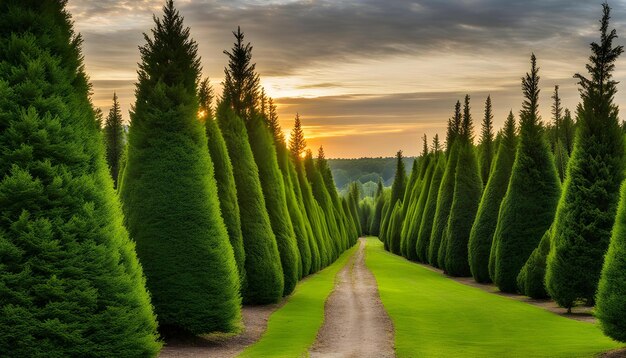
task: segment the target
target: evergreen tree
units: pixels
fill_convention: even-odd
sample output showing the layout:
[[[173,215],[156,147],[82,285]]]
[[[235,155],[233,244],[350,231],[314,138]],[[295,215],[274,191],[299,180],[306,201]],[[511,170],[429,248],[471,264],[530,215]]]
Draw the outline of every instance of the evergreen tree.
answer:
[[[579,81],[582,103],[578,108],[578,130],[574,148],[562,196],[557,211],[546,275],[546,284],[551,297],[562,307],[571,308],[576,300],[582,299],[593,305],[602,267],[602,261],[607,250],[618,204],[619,187],[624,177],[624,143],[618,120],[618,108],[612,101],[617,90],[616,83],[612,78],[615,62],[623,50],[623,46],[613,46],[613,41],[617,36],[615,30],[608,31],[610,8],[604,3],[600,30],[601,34],[601,42],[591,44],[592,52],[587,68],[591,78],[578,74],[574,75]]]
[[[386,214],[386,216],[381,226],[382,235],[381,236],[382,240],[387,242],[387,246],[389,246],[389,239],[386,235],[388,221],[390,220],[392,212],[395,208],[396,201],[402,200],[406,187],[407,178],[406,177],[406,172],[402,155],[402,151],[398,151],[396,155],[396,170],[391,190],[391,194],[389,208],[390,209]]]
[[[245,292],[246,277],[245,270],[245,256],[241,226],[240,211],[237,199],[237,194],[233,170],[227,147],[214,115],[214,110],[212,105],[213,95],[213,91],[208,78],[201,82],[198,94],[199,100],[199,113],[205,122],[205,127],[209,152],[214,169],[213,171],[217,185],[217,189],[220,209],[234,254],[241,284],[241,292]]]
[[[538,113],[539,83],[538,70],[534,53],[531,57],[531,70],[522,80],[522,87],[525,99],[520,114],[520,138],[507,191],[500,208],[494,239],[496,249],[494,282],[504,292],[517,292],[517,276],[534,249],[538,246],[542,236],[552,223],[560,191],[560,186],[553,159],[542,133],[542,127]]]
[[[432,179],[438,159],[437,155],[433,153],[429,162],[427,170],[421,185],[420,184],[418,198],[414,204],[414,208],[406,219],[405,224],[408,228],[406,233],[407,259],[414,261],[418,261],[419,259],[417,249],[417,244],[420,227],[425,206]]]
[[[74,33],[65,1],[47,0],[7,0],[0,2],[0,158],[0,305],[0,352],[7,357],[49,357],[156,356],[160,348],[154,316],[141,267],[138,262],[132,241],[123,225],[123,218],[107,167],[104,146],[96,119],[96,113],[89,99],[90,86],[82,64],[81,37]]]
[[[488,181],[494,154],[494,142],[492,105],[490,96],[488,96],[485,103],[484,118],[482,123],[482,127],[480,143],[480,172],[483,183],[486,187]]]
[[[445,157],[441,155],[435,160],[433,160],[433,171],[430,185],[429,186],[419,227],[416,244],[416,253],[418,261],[426,263],[431,262],[429,256],[429,251],[433,220],[434,220],[438,199],[438,194],[445,168]]]
[[[225,70],[225,79],[223,85],[223,101],[231,104],[236,114],[245,121],[251,120],[256,111],[256,105],[258,100],[260,88],[260,80],[259,76],[256,72],[255,64],[251,62],[252,58],[252,47],[250,43],[244,44],[244,34],[238,26],[237,31],[232,33],[235,37],[235,42],[230,52],[225,50],[224,53],[229,57],[229,63]]]
[[[571,156],[574,144],[575,130],[576,125],[571,115],[570,111],[566,108],[564,111],[564,114],[562,122],[562,141],[567,151],[568,156]]]
[[[274,103],[272,98],[270,96],[268,103],[268,112],[267,116],[268,120],[268,125],[272,134],[276,144],[285,143],[285,138],[279,123],[277,111],[277,107]]]
[[[296,115],[294,122],[294,126],[292,130],[289,142],[289,148],[293,157],[300,157],[304,152],[306,148],[306,142],[302,128],[299,114]]]
[[[348,220],[349,213],[345,213],[337,192],[335,184],[330,167],[324,153],[323,147],[320,146],[316,163],[319,172],[322,176],[326,190],[330,197],[334,208],[335,214],[336,225],[339,231],[340,236],[334,241],[337,245],[338,253],[342,252],[350,246],[349,238],[353,238],[355,243],[359,235],[358,230],[353,220]]]
[[[145,34],[146,45],[140,48],[142,61],[140,65],[135,104],[129,135],[129,151],[121,196],[130,234],[137,244],[137,252],[145,271],[148,284],[161,327],[180,329],[196,334],[218,331],[233,331],[239,328],[241,313],[240,283],[233,253],[220,211],[213,165],[207,149],[207,139],[201,123],[197,118],[198,106],[197,88],[200,72],[200,61],[197,55],[197,47],[171,0],[165,4],[163,18],[155,20],[152,38]]]
[[[301,269],[300,264],[301,260],[297,245],[294,229],[292,225],[287,205],[283,177],[279,168],[274,141],[264,121],[263,117],[259,114],[255,114],[247,123],[248,136],[251,148],[259,173],[259,177],[267,211],[279,251],[284,278],[284,288],[283,295],[287,296],[294,290],[300,275]]]
[[[468,248],[469,252],[468,258],[472,275],[476,281],[481,283],[490,282],[491,278],[489,271],[490,255],[495,259],[495,252],[492,246],[493,238],[497,223],[500,206],[506,192],[515,156],[517,142],[514,115],[511,110],[502,131],[502,136],[491,174],[487,182],[470,235],[470,239]]]
[[[562,142],[563,135],[561,134],[562,128],[562,111],[561,102],[559,94],[559,86],[555,85],[554,92],[552,96],[553,101],[552,108],[552,112],[554,123],[554,131],[553,138],[551,138],[552,149],[555,159],[555,163],[561,182],[563,182],[565,178],[568,160],[569,160],[569,154]]]
[[[438,133],[437,135],[436,133],[433,140],[432,148],[431,146],[431,152],[434,152],[432,153],[437,154],[441,152],[441,146]]]
[[[106,159],[109,166],[109,170],[114,182],[114,186],[117,187],[120,159],[125,146],[124,135],[124,130],[122,124],[122,117],[117,95],[114,92],[113,99],[113,106],[110,110],[109,114],[106,119],[103,130],[104,134],[106,150]]]
[[[473,127],[470,111],[470,97],[466,94],[464,104],[462,124],[458,139],[459,147],[459,155],[455,175],[453,198],[448,219],[447,232],[447,246],[445,260],[445,271],[452,276],[471,276],[468,260],[468,244],[471,230],[477,211],[482,192],[483,186],[476,157],[474,152],[472,135]]]
[[[460,131],[461,119],[461,109],[460,102],[457,101],[453,117],[448,123],[448,141],[452,141],[447,143],[448,149],[446,166],[437,197],[437,205],[430,235],[429,249],[428,254],[430,264],[436,267],[441,267],[439,256],[440,251],[444,237],[444,233],[447,225],[450,208],[452,204],[456,166],[458,159],[459,150],[455,143]],[[443,248],[447,247],[443,244]]]
[[[385,201],[384,189],[381,178],[380,180],[379,178],[377,192],[375,197],[376,201],[371,226],[369,230],[371,235],[375,236],[379,236],[381,223],[382,211]]]
[[[280,138],[282,131],[276,117],[271,120],[272,112],[271,108],[273,104],[270,97],[270,122],[275,124],[269,127],[273,134],[278,160],[278,164],[282,174],[284,182],[285,195],[289,214],[295,234],[300,260],[301,277],[307,275],[311,272],[313,264],[312,252],[317,252],[318,255],[317,247],[314,248],[311,242],[313,238],[309,236],[310,227],[308,228],[305,220],[306,214],[302,201],[301,194],[297,182],[294,164],[289,159],[289,152],[284,141]],[[319,262],[315,266],[319,269]]]
[[[605,334],[612,338],[621,342],[626,342],[626,278],[624,274],[626,268],[626,185],[622,185],[619,206],[613,229],[609,247],[604,262],[600,278],[595,309],[595,315],[599,320],[600,326]]]
[[[522,268],[517,278],[518,288],[521,293],[532,298],[540,299],[548,297],[545,286],[546,260],[550,249],[551,233],[551,229],[548,229],[542,238],[537,249],[536,247]]]
[[[260,304],[277,302],[282,296],[284,288],[283,272],[275,236],[272,229],[263,194],[259,177],[259,171],[254,159],[243,120],[237,116],[227,102],[221,102],[217,109],[217,121],[227,146],[233,169],[238,203],[240,210],[241,226],[245,256],[246,286],[243,297],[245,303]]]
[[[402,201],[398,200],[395,204],[394,208],[391,212],[389,223],[388,236],[390,252],[396,254],[400,254],[400,239],[402,220],[401,214],[402,208]]]
[[[432,158],[426,148],[426,154],[419,159],[419,165],[414,164],[413,168],[415,169],[411,179],[405,193],[405,198],[403,201],[403,211],[401,214],[403,221],[401,236],[401,252],[403,256],[412,260],[416,260],[415,244],[416,242],[416,235],[412,235],[411,231],[413,224],[419,224],[414,216],[419,215],[418,211],[418,204],[428,169]]]

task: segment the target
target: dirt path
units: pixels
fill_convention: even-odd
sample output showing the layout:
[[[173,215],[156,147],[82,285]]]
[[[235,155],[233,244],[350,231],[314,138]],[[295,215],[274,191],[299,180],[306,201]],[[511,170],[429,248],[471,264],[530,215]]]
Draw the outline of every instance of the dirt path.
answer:
[[[166,340],[166,344],[159,356],[161,358],[184,358],[207,357],[234,357],[241,353],[245,348],[258,340],[266,329],[269,317],[276,309],[280,308],[284,302],[284,299],[282,303],[260,306],[244,306],[242,310],[243,322],[245,326],[244,330],[241,334],[234,336],[230,335],[226,336],[212,335],[200,337],[184,337],[170,338]]]
[[[334,290],[329,297],[325,306],[325,321],[317,336],[317,340],[310,351],[310,357],[337,357],[382,358],[395,356],[393,345],[394,339],[394,332],[392,323],[381,302],[374,276],[367,268],[365,264],[365,239],[361,238],[358,251],[352,256],[344,268],[338,273]]]
[[[472,277],[452,277],[445,274],[441,270],[425,264],[418,264],[421,266],[432,271],[439,273],[444,276],[457,282],[473,287],[478,288],[484,291],[513,299],[519,301],[531,304],[567,318],[591,323],[595,323],[596,321],[595,317],[591,314],[592,307],[579,306],[572,308],[572,313],[567,313],[567,310],[557,305],[553,300],[547,299],[534,299],[523,295],[510,293],[501,292],[493,283],[485,284],[477,283]]]

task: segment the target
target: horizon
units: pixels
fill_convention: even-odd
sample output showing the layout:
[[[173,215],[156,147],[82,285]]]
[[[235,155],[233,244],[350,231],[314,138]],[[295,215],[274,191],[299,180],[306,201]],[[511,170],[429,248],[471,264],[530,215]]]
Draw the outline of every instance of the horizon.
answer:
[[[518,120],[522,99],[520,79],[528,71],[530,54],[535,52],[540,69],[540,113],[545,124],[551,122],[550,99],[555,85],[559,85],[563,106],[571,110],[574,117],[579,97],[575,72],[586,74],[585,66],[589,52],[589,44],[597,38],[598,16],[601,2],[534,2],[511,1],[504,5],[497,1],[426,1],[414,2],[374,0],[336,3],[329,1],[203,1],[179,0],[175,3],[199,48],[204,76],[209,76],[217,94],[221,94],[221,83],[227,58],[221,51],[231,49],[233,38],[231,31],[240,26],[253,47],[253,58],[267,94],[275,99],[282,129],[288,136],[296,113],[300,114],[309,149],[316,151],[322,144],[328,157],[352,159],[363,157],[391,157],[400,149],[408,157],[421,153],[423,133],[431,140],[438,133],[443,144],[447,119],[452,115],[454,103],[470,93],[476,143],[487,95],[492,96],[495,130],[499,130],[511,109]],[[69,6],[77,31],[83,35],[86,70],[93,85],[93,103],[107,115],[114,91],[118,93],[125,121],[134,99],[134,87],[140,45],[144,45],[143,34],[153,27],[152,15],[160,16],[164,2],[160,0],[130,1],[126,0],[90,1],[69,0]],[[621,36],[626,30],[626,1],[611,1],[613,26]],[[622,83],[626,78],[623,59],[618,59],[614,78]],[[626,105],[626,100],[620,95],[615,100],[618,105]]]

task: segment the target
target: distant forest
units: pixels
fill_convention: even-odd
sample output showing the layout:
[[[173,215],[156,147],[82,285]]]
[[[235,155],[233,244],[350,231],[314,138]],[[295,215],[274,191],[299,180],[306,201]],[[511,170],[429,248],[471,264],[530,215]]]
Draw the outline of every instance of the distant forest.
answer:
[[[378,181],[381,178],[385,187],[391,186],[393,181],[396,169],[396,157],[377,157],[375,158],[341,159],[329,159],[328,162],[337,188],[341,194],[347,192],[348,187],[351,182],[357,182],[360,188],[361,198],[375,195]],[[404,157],[405,167],[408,175],[411,171],[416,157]]]

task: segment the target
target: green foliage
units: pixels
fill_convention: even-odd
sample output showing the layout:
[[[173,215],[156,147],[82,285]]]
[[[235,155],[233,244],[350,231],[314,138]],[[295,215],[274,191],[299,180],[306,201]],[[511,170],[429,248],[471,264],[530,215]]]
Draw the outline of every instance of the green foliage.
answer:
[[[299,114],[296,114],[294,125],[291,134],[289,142],[289,148],[291,155],[295,158],[299,158],[305,150],[307,145],[301,125],[301,122]]]
[[[214,115],[213,104],[213,91],[208,78],[201,82],[198,92],[199,102],[199,113],[204,113],[205,129],[207,138],[208,148],[214,168],[214,176],[216,180],[221,214],[224,221],[233,251],[241,285],[240,291],[245,293],[245,284],[246,280],[245,269],[245,254],[243,246],[243,240],[241,228],[240,212],[237,197],[232,165],[228,153],[227,147]]]
[[[407,184],[407,178],[402,155],[402,151],[398,151],[396,155],[396,171],[394,181],[391,190],[390,204],[389,209],[385,214],[381,228],[382,232],[381,237],[383,241],[387,241],[387,247],[390,243],[390,238],[388,234],[389,229],[388,224],[389,222],[396,203],[401,200],[404,196]],[[394,251],[394,253],[399,253],[399,251]],[[397,249],[399,250],[399,241]]]
[[[409,210],[409,214],[406,218],[404,225],[407,231],[403,233],[403,238],[406,242],[406,258],[413,261],[418,261],[417,243],[427,198],[433,176],[438,160],[438,156],[435,154],[431,154],[427,170],[420,186],[419,187],[419,193],[414,201],[412,210]]]
[[[285,196],[288,210],[295,236],[300,259],[300,277],[305,276],[311,273],[312,261],[311,253],[313,249],[311,244],[309,235],[303,215],[304,209],[298,201],[293,181],[295,172],[295,168],[289,158],[289,154],[284,142],[276,142],[276,149],[278,162],[284,182]],[[319,270],[319,263],[317,265]]]
[[[476,215],[482,192],[483,187],[476,158],[471,142],[460,142],[461,146],[456,171],[453,199],[448,220],[447,233],[447,245],[445,261],[445,269],[447,273],[453,276],[470,276],[471,273],[468,261],[468,245],[471,229]]]
[[[440,250],[445,247],[444,243],[444,236],[453,199],[456,165],[458,161],[459,151],[458,145],[453,145],[449,152],[444,172],[438,192],[437,199],[437,203],[432,225],[428,254],[430,264],[436,267],[441,267],[445,255],[440,258]]]
[[[592,54],[587,69],[591,76],[591,80],[577,73],[581,90],[582,105],[578,106],[578,130],[563,192],[558,208],[553,233],[551,250],[548,259],[546,278],[547,289],[551,296],[559,305],[569,308],[579,299],[585,300],[588,304],[593,304],[602,267],[602,261],[608,247],[618,202],[619,185],[624,178],[624,143],[618,120],[618,108],[612,101],[617,90],[616,83],[612,78],[615,61],[623,51],[622,45],[613,47],[612,42],[617,36],[614,29],[607,34],[610,8],[604,3],[604,12],[601,24],[601,44],[591,44]]]
[[[388,232],[387,234],[388,236],[390,252],[399,255],[400,251],[401,230],[403,221],[402,212],[402,202],[397,200],[394,208],[391,213],[390,218]]]
[[[315,200],[312,193],[312,189],[308,181],[303,164],[299,158],[292,158],[296,167],[297,180],[301,191],[303,203],[310,225],[313,236],[312,237],[319,253],[319,268],[327,266],[331,261],[330,254],[327,243],[329,240],[323,224],[324,220],[319,214],[319,205]],[[315,256],[313,256],[313,264]]]
[[[538,115],[539,76],[535,56],[531,56],[531,70],[521,82],[525,98],[520,116],[520,138],[507,191],[500,208],[496,230],[494,235],[495,255],[495,273],[494,282],[503,292],[517,292],[517,276],[534,249],[538,246],[542,236],[552,223],[560,192],[560,186],[552,156],[544,137]]]
[[[250,43],[244,44],[244,34],[238,26],[237,31],[232,33],[235,37],[235,42],[231,51],[223,51],[229,58],[228,66],[225,69],[225,79],[223,83],[223,101],[231,104],[236,114],[245,121],[250,120],[256,112],[256,104],[259,96],[260,84],[260,79],[258,74],[256,73],[255,64],[251,62],[252,58],[252,47]]]
[[[469,262],[472,275],[477,282],[485,283],[491,281],[489,270],[490,256],[493,252],[493,259],[495,263],[495,252],[492,248],[493,238],[497,223],[500,206],[506,192],[515,156],[517,143],[515,125],[515,121],[512,112],[510,112],[504,127],[496,158],[479,206],[470,236],[468,251]]]
[[[43,357],[156,356],[160,348],[154,316],[143,274],[132,243],[124,226],[122,214],[105,161],[105,150],[93,108],[88,97],[90,87],[83,69],[80,37],[74,37],[69,13],[64,9],[65,2],[46,0],[8,0],[0,2],[0,158],[0,328],[0,352],[7,357]]]
[[[486,186],[488,181],[494,154],[494,142],[492,105],[490,96],[488,96],[485,103],[484,120],[483,118],[482,126],[480,144],[479,164],[481,176],[484,185]]]
[[[382,214],[385,203],[386,196],[382,188],[382,182],[379,181],[379,189],[376,195],[376,202],[375,206],[372,220],[371,225],[369,231],[371,235],[375,236],[379,236],[380,232]]]
[[[277,302],[282,296],[284,288],[283,272],[277,245],[268,215],[259,177],[259,171],[254,159],[243,120],[235,114],[228,103],[222,101],[217,110],[217,120],[227,146],[232,165],[240,211],[241,226],[245,256],[246,286],[243,298],[246,303],[260,304]]]
[[[214,167],[214,175],[216,180],[221,214],[223,218],[234,254],[241,284],[241,292],[245,292],[246,273],[245,272],[245,254],[241,226],[240,211],[237,196],[235,181],[233,174],[233,167],[231,163],[225,141],[219,128],[217,122],[214,118],[206,118],[205,125],[209,151]]]
[[[163,19],[155,19],[156,25],[152,32],[152,38],[145,36],[147,44],[140,49],[142,60],[136,92],[137,97],[129,133],[129,152],[121,193],[127,226],[132,238],[137,242],[137,252],[145,271],[156,312],[161,326],[184,330],[196,334],[218,331],[234,331],[239,328],[241,299],[239,291],[240,285],[233,252],[220,212],[216,183],[213,174],[213,165],[207,149],[207,140],[203,126],[197,118],[198,105],[197,85],[200,69],[196,44],[189,36],[189,28],[184,28],[183,20],[170,1],[165,7]]]
[[[247,123],[249,140],[253,155],[258,169],[261,186],[265,200],[266,209],[269,216],[271,225],[277,244],[284,276],[284,296],[289,295],[295,287],[299,278],[300,259],[294,231],[287,206],[283,178],[279,168],[276,151],[272,138],[262,116],[256,114]]]
[[[352,182],[359,182],[364,184],[370,181],[376,183],[381,179],[384,186],[391,186],[393,182],[396,170],[397,162],[396,157],[378,157],[376,158],[336,159],[328,159],[328,163],[333,175],[336,187],[340,190],[344,190]],[[414,162],[415,157],[403,157],[405,169],[410,173]]]
[[[549,228],[543,236],[538,247],[534,249],[528,260],[522,268],[517,278],[518,289],[523,294],[532,298],[540,299],[548,297],[545,286],[546,261],[550,249],[551,231]]]
[[[608,251],[604,260],[604,265],[602,270],[596,299],[595,314],[599,320],[600,326],[606,335],[621,342],[626,342],[626,277],[623,272],[626,272],[626,185],[622,185],[620,202],[616,218]]]
[[[113,101],[113,106],[110,110],[109,114],[106,119],[103,130],[106,150],[106,158],[109,169],[114,182],[114,186],[117,187],[120,159],[125,148],[124,130],[122,124],[122,115],[117,95],[114,92]]]
[[[445,156],[440,154],[435,162],[433,160],[433,170],[431,182],[428,189],[427,196],[423,211],[416,243],[416,252],[418,261],[426,263],[431,262],[429,258],[429,251],[432,228],[437,206],[439,189],[445,168]]]

